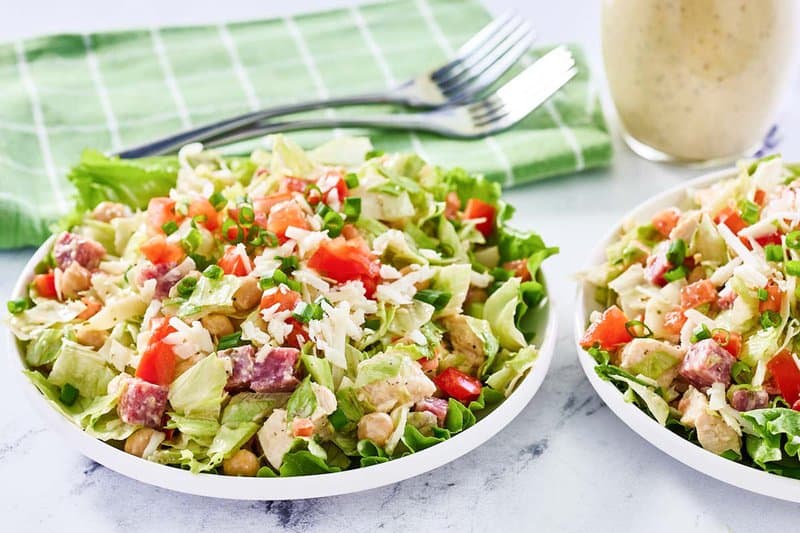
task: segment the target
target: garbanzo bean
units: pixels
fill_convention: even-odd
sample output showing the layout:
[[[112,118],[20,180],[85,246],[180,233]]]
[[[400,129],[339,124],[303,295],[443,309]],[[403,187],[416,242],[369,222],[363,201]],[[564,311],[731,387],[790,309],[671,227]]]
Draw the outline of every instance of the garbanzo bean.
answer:
[[[233,326],[230,320],[225,315],[217,314],[209,314],[201,319],[201,323],[206,330],[208,330],[211,335],[220,336],[228,335],[234,332]]]
[[[142,428],[137,430],[126,439],[124,449],[127,453],[140,457],[142,457],[145,450],[151,438],[154,434],[155,430],[151,428]]]
[[[259,461],[255,454],[245,449],[240,449],[229,458],[225,459],[222,466],[223,474],[231,476],[255,476],[259,468]]]
[[[78,327],[75,332],[77,342],[86,346],[90,346],[96,349],[101,348],[105,343],[108,337],[108,331],[96,330],[84,327]]]
[[[257,305],[261,301],[262,292],[258,285],[258,281],[254,278],[249,276],[242,278],[242,284],[233,297],[233,303],[235,308],[239,311],[249,310]]]

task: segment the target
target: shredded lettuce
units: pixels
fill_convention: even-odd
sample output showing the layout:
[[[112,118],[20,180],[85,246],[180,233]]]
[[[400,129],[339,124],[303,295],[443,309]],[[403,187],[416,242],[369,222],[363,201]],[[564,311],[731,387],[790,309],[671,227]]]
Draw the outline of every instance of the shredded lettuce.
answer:
[[[218,418],[222,401],[224,397],[224,388],[227,382],[227,375],[224,364],[215,354],[211,354],[201,360],[182,374],[171,384],[168,397],[170,404],[176,412],[185,416],[191,416],[201,418]]]

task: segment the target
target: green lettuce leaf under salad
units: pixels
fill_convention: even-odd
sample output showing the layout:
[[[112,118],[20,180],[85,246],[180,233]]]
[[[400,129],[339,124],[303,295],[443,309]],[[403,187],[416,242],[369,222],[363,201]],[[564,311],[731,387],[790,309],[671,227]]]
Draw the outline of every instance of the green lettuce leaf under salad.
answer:
[[[266,477],[319,474],[378,464],[428,448],[471,427],[507,397],[536,362],[535,324],[547,292],[538,271],[543,260],[557,252],[537,235],[508,227],[513,209],[500,199],[500,186],[460,169],[440,169],[411,154],[381,154],[366,139],[341,138],[307,152],[283,136],[274,136],[271,151],[257,150],[248,157],[223,157],[198,145],[187,145],[174,157],[121,160],[88,150],[69,176],[77,191],[76,210],[62,221],[49,256],[38,266],[25,299],[8,302],[8,324],[22,345],[28,378],[55,408],[91,435],[145,459],[197,472]]]
[[[625,397],[670,430],[720,456],[779,475],[800,478],[800,312],[798,308],[800,265],[800,167],[784,163],[778,155],[739,164],[739,175],[704,188],[690,191],[683,205],[658,212],[648,222],[628,224],[607,251],[607,262],[585,274],[603,311],[594,311],[580,345],[597,361],[596,374],[615,385]]]

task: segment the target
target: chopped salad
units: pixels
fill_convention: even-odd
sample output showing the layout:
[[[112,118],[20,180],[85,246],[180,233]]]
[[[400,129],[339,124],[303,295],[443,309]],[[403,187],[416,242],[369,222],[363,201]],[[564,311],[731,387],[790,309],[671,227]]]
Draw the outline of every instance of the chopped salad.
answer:
[[[124,161],[87,150],[69,177],[77,189],[77,207],[53,237],[49,254],[37,267],[25,298],[8,302],[8,323],[22,346],[28,377],[49,402],[87,433],[146,460],[200,472],[267,477],[324,473],[377,464],[428,448],[468,428],[510,394],[538,359],[532,342],[538,313],[547,295],[537,273],[541,262],[556,251],[535,234],[516,231],[507,225],[513,209],[500,200],[500,186],[460,170],[435,168],[413,154],[384,154],[373,150],[367,138],[341,138],[306,153],[286,137],[274,136],[271,151],[257,150],[248,157],[224,157],[197,144],[185,146],[177,156]]]
[[[597,360],[596,371],[661,424],[715,454],[777,474],[800,478],[800,317],[798,308],[800,265],[800,165],[785,165],[778,155],[747,163],[740,163],[738,176],[688,193],[685,208],[670,208],[657,213],[646,224],[629,223],[607,250],[605,263],[585,276],[596,289],[596,300],[604,310],[594,312],[580,344]]]

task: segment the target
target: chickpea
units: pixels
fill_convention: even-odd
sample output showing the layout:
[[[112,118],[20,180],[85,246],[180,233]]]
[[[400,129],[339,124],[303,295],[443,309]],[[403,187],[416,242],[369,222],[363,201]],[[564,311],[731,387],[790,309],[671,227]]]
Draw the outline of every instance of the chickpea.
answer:
[[[91,285],[91,275],[89,271],[76,262],[73,262],[63,271],[59,279],[60,291],[65,298],[73,298],[77,297],[78,292],[89,289]]]
[[[359,440],[366,439],[370,439],[378,445],[383,446],[391,435],[394,429],[394,424],[389,414],[376,412],[364,415],[358,423],[358,436]]]
[[[210,334],[218,337],[228,335],[234,332],[233,326],[230,320],[226,316],[219,314],[209,314],[201,319],[201,323],[204,328],[208,330]]]
[[[140,457],[142,457],[147,446],[151,438],[156,432],[153,428],[140,428],[128,437],[125,442],[124,449],[127,453]]]
[[[97,205],[92,212],[92,218],[104,222],[109,222],[116,218],[131,216],[131,210],[126,206],[119,203],[104,201]]]
[[[190,368],[203,357],[198,354],[190,358],[184,359],[178,359],[175,369],[175,376],[176,378],[185,372]]]
[[[249,310],[257,305],[260,301],[262,293],[257,280],[253,277],[243,277],[242,284],[233,297],[233,303],[236,310],[241,311]]]
[[[224,474],[230,476],[247,476],[251,477],[255,476],[259,468],[259,460],[255,454],[248,450],[240,449],[230,457],[224,460],[222,467]]]
[[[481,303],[485,302],[488,297],[488,293],[485,288],[471,287],[469,288],[466,298],[465,303],[471,303],[476,302]]]
[[[75,333],[77,342],[86,346],[90,346],[96,349],[100,349],[105,343],[108,337],[108,333],[107,331],[91,329],[86,327],[82,327],[77,329]]]

